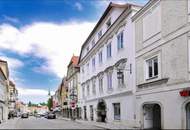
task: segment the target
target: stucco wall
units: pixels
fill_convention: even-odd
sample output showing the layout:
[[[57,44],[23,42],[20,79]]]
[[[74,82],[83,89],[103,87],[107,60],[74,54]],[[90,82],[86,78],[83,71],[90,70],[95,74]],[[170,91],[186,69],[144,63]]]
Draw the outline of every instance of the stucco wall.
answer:
[[[174,31],[179,28],[183,26],[183,25],[187,23],[188,17],[187,12],[188,14],[188,8],[187,10],[188,6],[187,7],[188,3],[188,0],[162,0],[161,3],[161,7],[162,11],[161,12],[162,16],[161,20],[162,18],[162,36],[165,36],[173,31]]]

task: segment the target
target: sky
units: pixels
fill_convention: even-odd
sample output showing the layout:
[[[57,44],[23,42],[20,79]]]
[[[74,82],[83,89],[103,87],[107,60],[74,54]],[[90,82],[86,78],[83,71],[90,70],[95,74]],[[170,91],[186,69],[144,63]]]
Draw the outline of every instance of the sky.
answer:
[[[51,94],[53,94],[61,82],[61,79],[66,75],[68,63],[73,55],[80,55],[81,46],[84,42],[105,10],[108,5],[111,1],[115,3],[123,4],[128,2],[143,5],[149,0],[0,0],[0,59],[8,61],[8,63],[10,74],[10,79],[15,83],[19,93],[19,100],[27,103],[30,101],[34,103],[46,102],[48,97],[48,91],[51,90]]]

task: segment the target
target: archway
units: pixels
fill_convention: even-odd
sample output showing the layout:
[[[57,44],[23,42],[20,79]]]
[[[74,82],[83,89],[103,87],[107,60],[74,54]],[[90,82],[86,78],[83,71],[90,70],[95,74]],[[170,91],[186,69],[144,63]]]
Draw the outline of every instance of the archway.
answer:
[[[186,104],[186,128],[189,129],[190,129],[190,102]]]
[[[106,104],[104,100],[102,99],[100,100],[99,101],[97,107],[97,121],[100,122],[105,122],[106,116]]]
[[[161,108],[159,104],[145,104],[143,107],[143,113],[144,117],[143,115],[144,123],[144,128],[147,129],[153,129],[151,128],[156,129],[161,129]]]

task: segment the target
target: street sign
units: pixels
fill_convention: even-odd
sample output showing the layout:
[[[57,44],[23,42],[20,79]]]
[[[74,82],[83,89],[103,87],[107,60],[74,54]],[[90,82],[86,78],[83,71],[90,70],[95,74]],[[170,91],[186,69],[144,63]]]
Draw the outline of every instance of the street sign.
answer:
[[[71,104],[70,104],[72,109],[76,109],[76,103],[75,102],[71,102]]]

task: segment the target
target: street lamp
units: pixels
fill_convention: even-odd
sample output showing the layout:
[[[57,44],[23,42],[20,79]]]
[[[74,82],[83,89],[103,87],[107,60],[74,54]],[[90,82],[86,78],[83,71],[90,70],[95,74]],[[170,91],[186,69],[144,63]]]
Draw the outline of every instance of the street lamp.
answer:
[[[129,69],[126,69],[122,67],[118,66],[116,67],[118,71],[117,74],[118,76],[117,77],[118,79],[122,77],[121,76],[123,70],[131,72],[129,73],[132,74],[132,65],[131,63]]]

